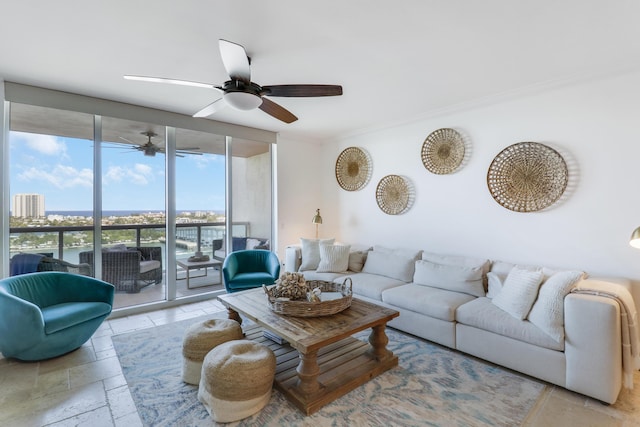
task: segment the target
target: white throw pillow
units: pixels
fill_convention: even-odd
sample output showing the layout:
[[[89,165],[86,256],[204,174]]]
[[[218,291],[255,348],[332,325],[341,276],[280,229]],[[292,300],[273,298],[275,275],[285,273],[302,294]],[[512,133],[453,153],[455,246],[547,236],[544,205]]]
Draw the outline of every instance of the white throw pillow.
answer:
[[[252,238],[247,238],[246,243],[245,249],[250,250],[254,249],[255,247],[260,245],[261,243],[262,242],[258,239]]]
[[[372,274],[376,274],[406,282],[412,282],[415,268],[415,257],[411,256],[406,256],[409,254],[400,255],[395,252],[380,251],[375,249],[367,254],[367,259],[361,272]]]
[[[585,274],[580,271],[565,271],[555,273],[544,282],[540,288],[538,298],[534,304],[528,316],[528,320],[552,338],[558,342],[562,341],[564,337],[564,299],[574,286]]]
[[[350,245],[327,245],[323,244],[319,246],[320,256],[320,261],[316,272],[346,272],[349,264],[349,257]]]
[[[505,280],[501,292],[492,299],[493,304],[505,311],[517,319],[524,320],[531,309],[537,296],[539,288],[543,278],[543,274],[541,270],[530,271],[516,266],[509,273]]]
[[[488,286],[488,291],[486,296],[491,299],[498,295],[502,289],[504,280],[507,276],[502,276],[494,272],[487,272]]]
[[[320,245],[333,245],[335,239],[312,239],[300,238],[302,256],[301,265],[298,271],[316,270],[320,261]]]
[[[473,267],[461,265],[455,265],[439,264],[423,259],[415,262],[415,270],[413,282],[417,284],[458,292],[464,293],[480,297],[485,295],[483,283],[483,270],[481,266]]]

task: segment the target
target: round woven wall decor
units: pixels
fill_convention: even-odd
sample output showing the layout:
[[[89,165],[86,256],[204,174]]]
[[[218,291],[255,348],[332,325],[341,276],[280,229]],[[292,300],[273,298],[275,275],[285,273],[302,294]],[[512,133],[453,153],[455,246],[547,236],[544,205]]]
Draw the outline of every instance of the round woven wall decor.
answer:
[[[520,142],[507,147],[496,156],[490,165],[487,176],[487,183],[492,197],[502,206],[515,212],[532,212],[541,210],[555,203],[562,195],[566,188],[568,180],[568,168],[562,156],[555,150],[543,144],[532,142]]]
[[[371,163],[368,154],[362,149],[355,147],[349,147],[341,152],[337,159],[335,169],[336,178],[339,184],[344,190],[351,191],[361,190],[368,182],[371,176]]]
[[[382,178],[378,184],[376,190],[376,198],[379,208],[384,212],[390,215],[397,215],[406,212],[410,207],[410,202],[412,198],[412,193],[410,183],[402,177],[397,175],[389,175]]]
[[[422,161],[426,169],[435,174],[449,174],[454,172],[460,165],[464,157],[465,150],[463,138],[458,132],[450,128],[441,128],[428,135],[423,144],[421,153]]]

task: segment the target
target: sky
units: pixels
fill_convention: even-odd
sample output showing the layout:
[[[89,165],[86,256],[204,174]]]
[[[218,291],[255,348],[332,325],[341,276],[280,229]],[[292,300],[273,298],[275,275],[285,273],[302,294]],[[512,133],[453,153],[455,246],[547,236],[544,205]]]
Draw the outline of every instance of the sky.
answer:
[[[31,193],[44,194],[46,211],[62,211],[93,210],[93,141],[10,131],[10,194]],[[140,152],[124,146],[106,143],[102,151],[103,210],[127,210],[156,211],[165,209],[165,155],[160,153],[153,157],[145,156]],[[205,154],[200,155],[188,155],[176,158],[176,210],[181,211],[225,211],[225,183],[224,156]]]

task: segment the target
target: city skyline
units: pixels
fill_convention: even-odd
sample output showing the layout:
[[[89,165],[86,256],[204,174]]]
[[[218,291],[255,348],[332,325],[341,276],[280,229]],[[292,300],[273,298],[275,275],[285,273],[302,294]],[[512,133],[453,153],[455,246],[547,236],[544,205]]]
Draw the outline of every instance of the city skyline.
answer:
[[[47,135],[11,131],[9,136],[11,161],[10,180],[10,192],[12,197],[16,194],[42,194],[46,198],[46,211],[91,211],[93,207],[93,141]],[[165,211],[165,155],[161,154],[151,157],[128,147],[105,143],[102,150],[102,211]],[[225,203],[224,187],[225,177],[224,156],[206,154],[200,155],[188,155],[176,158],[176,209],[183,211],[224,211]]]

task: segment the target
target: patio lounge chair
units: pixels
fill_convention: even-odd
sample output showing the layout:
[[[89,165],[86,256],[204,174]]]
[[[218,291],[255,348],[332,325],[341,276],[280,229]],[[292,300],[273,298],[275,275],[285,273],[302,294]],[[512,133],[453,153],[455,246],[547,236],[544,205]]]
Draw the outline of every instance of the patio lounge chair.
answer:
[[[144,287],[153,284],[158,284],[162,282],[162,258],[161,247],[131,247],[119,246],[112,248],[105,248],[102,252],[102,280],[111,283],[115,286],[117,291],[125,291],[129,293],[137,293]],[[79,254],[81,262],[94,266],[94,257],[93,251],[86,251]]]

